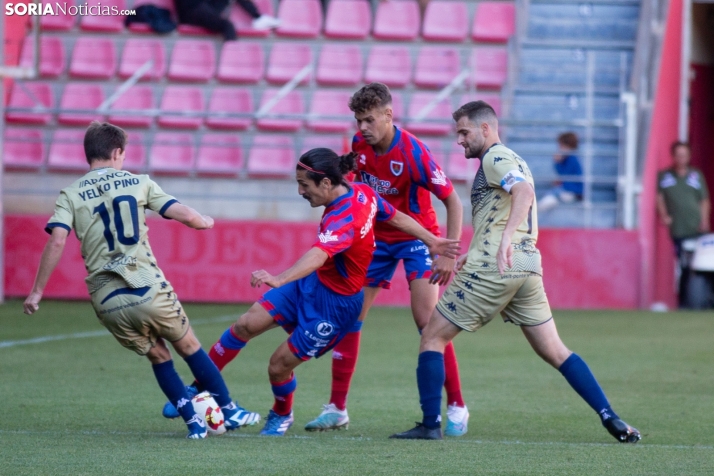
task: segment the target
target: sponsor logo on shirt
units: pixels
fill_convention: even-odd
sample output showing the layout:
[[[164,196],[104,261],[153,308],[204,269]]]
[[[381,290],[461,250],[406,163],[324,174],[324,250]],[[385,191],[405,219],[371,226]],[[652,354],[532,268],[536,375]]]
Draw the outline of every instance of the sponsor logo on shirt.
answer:
[[[402,173],[404,168],[404,164],[403,162],[395,161],[391,161],[390,164],[390,168],[392,173],[396,176],[400,176]]]
[[[364,204],[366,203],[366,197],[362,192],[358,192],[357,199],[358,202]]]
[[[370,213],[368,217],[367,221],[360,231],[360,235],[362,239],[368,234],[371,229],[378,210],[376,196],[372,201]]]
[[[367,184],[378,193],[381,195],[398,195],[398,189],[391,186],[391,182],[386,180],[381,180],[375,176],[368,173],[364,171],[361,171],[362,182]]]
[[[433,173],[434,177],[432,179],[431,177],[431,182],[436,185],[446,186],[447,180],[446,176],[442,170],[440,170],[436,169]]]
[[[339,237],[335,235],[332,234],[332,230],[327,230],[326,232],[322,233],[320,233],[318,237],[321,243],[323,243],[334,242],[339,241]]]
[[[361,154],[360,157],[360,164],[366,164],[366,156],[363,154]]]

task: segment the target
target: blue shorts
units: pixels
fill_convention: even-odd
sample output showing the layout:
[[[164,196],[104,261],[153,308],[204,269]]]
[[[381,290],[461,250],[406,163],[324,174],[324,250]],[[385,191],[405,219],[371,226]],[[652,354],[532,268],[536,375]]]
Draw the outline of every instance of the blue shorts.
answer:
[[[288,345],[295,356],[305,361],[313,357],[317,358],[333,348],[352,328],[360,315],[364,299],[363,291],[349,297],[332,291],[319,281],[317,273],[313,273],[303,278],[266,292],[258,301],[281,327],[290,334]]]
[[[391,281],[400,260],[403,260],[407,279],[409,283],[415,279],[427,278],[431,277],[431,270],[432,260],[429,254],[428,248],[420,239],[392,244],[377,241],[373,259],[368,269],[366,282],[366,286],[388,289],[391,287]]]

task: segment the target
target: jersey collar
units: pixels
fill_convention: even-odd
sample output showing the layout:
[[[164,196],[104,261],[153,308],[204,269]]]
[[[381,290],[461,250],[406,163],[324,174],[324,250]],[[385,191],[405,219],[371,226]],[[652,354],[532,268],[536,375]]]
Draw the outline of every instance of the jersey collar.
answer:
[[[349,187],[349,191],[347,193],[340,196],[335,199],[326,206],[326,210],[337,205],[338,204],[343,200],[344,200],[348,199],[352,197],[354,193],[354,189],[353,187]]]
[[[394,126],[395,133],[394,137],[387,150],[384,154],[380,154],[378,155],[375,151],[375,156],[379,157],[380,156],[389,154],[393,149],[399,142],[400,141],[402,132],[400,128],[395,125]]]

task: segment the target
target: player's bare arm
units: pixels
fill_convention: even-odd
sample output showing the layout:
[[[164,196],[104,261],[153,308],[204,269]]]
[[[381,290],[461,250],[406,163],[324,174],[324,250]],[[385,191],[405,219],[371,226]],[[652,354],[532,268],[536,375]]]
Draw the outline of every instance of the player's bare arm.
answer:
[[[463,206],[457,191],[452,191],[443,201],[447,214],[447,238],[458,240],[461,235],[463,219]],[[455,269],[455,259],[444,255],[439,255],[434,261],[432,267],[432,274],[429,280],[430,284],[446,285],[450,279]]]
[[[528,183],[524,181],[516,184],[511,188],[512,201],[510,213],[503,233],[502,240],[497,255],[497,264],[500,275],[504,275],[505,270],[512,267],[513,248],[511,243],[511,239],[518,227],[527,217],[534,200],[535,194],[533,187]]]
[[[31,293],[24,302],[24,312],[30,316],[39,309],[39,303],[51,275],[62,256],[65,246],[69,231],[61,227],[56,227],[52,229],[52,233],[42,253],[40,264]]]
[[[176,220],[185,225],[198,230],[211,229],[214,225],[214,220],[209,216],[203,215],[192,208],[180,203],[173,203],[164,213],[164,217]]]
[[[318,248],[313,247],[306,253],[292,266],[287,270],[275,276],[264,270],[253,271],[251,278],[251,287],[260,287],[261,284],[265,284],[271,287],[276,288],[309,275],[322,266],[327,260],[329,256],[326,252]]]
[[[441,238],[437,237],[427,230],[422,227],[418,222],[409,216],[401,212],[397,211],[394,217],[386,222],[390,225],[417,238],[426,244],[432,256],[436,255],[448,257],[452,259],[459,256],[460,248],[460,241],[457,239]]]

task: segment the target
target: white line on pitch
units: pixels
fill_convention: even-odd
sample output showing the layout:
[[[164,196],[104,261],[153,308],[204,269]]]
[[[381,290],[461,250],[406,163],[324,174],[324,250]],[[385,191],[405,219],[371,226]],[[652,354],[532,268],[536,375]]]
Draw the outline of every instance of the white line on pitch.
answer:
[[[69,334],[51,335],[19,340],[0,341],[0,349],[10,347],[43,343],[47,342],[95,337],[110,336],[109,332],[105,329],[100,330],[81,332]],[[203,319],[189,320],[192,326],[207,324],[226,322],[237,319],[238,315],[232,314]]]

